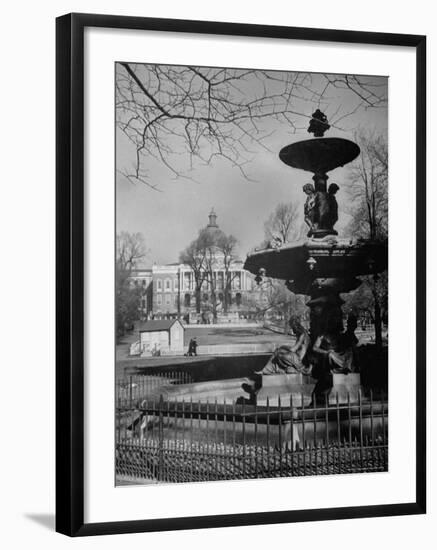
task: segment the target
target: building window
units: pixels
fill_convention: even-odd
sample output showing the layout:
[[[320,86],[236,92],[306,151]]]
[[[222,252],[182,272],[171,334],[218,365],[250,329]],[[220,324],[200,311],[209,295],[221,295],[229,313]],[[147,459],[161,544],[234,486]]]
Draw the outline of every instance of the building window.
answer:
[[[165,282],[165,291],[170,291],[171,289],[171,281],[170,279],[166,279]]]
[[[189,290],[190,288],[190,273],[184,273],[184,288],[185,290]]]
[[[176,279],[174,279],[174,291],[177,292],[178,290],[178,280]]]
[[[236,293],[235,299],[237,307],[238,306],[240,306],[242,301],[242,297],[241,293],[237,292],[239,293]]]
[[[145,286],[146,286],[146,281],[144,278],[142,281],[142,285]]]
[[[160,305],[162,304],[162,296],[158,295],[157,298],[157,304]]]
[[[217,287],[217,289],[222,290],[224,287],[224,275],[222,271],[221,271],[217,273],[216,283]]]
[[[157,281],[157,289],[158,291],[162,291],[162,281],[163,280],[159,279]]]
[[[234,288],[236,289],[240,289],[241,287],[241,272],[237,272],[235,276],[234,283]]]
[[[170,295],[166,295],[166,302],[165,300],[166,305],[170,305],[171,301],[171,297]]]
[[[191,295],[188,293],[186,293],[184,297],[184,306],[186,307],[190,307],[191,301]]]

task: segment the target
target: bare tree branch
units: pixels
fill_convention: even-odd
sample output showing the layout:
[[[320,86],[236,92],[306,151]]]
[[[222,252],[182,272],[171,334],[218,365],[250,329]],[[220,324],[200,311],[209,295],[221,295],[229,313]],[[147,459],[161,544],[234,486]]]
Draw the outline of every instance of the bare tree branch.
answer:
[[[116,110],[118,127],[134,145],[136,153],[134,171],[122,170],[126,178],[150,184],[146,168],[153,160],[166,168],[173,177],[188,176],[188,172],[194,168],[196,160],[209,166],[218,156],[239,169],[243,177],[250,178],[244,165],[251,161],[259,148],[269,151],[269,137],[276,131],[285,128],[291,133],[306,125],[314,107],[318,105],[328,110],[331,126],[336,127],[350,115],[363,108],[377,107],[386,103],[386,90],[379,78],[254,70],[227,69],[122,63],[116,66]],[[330,101],[340,91],[352,98],[346,111],[337,103]],[[330,114],[331,103],[336,103]]]

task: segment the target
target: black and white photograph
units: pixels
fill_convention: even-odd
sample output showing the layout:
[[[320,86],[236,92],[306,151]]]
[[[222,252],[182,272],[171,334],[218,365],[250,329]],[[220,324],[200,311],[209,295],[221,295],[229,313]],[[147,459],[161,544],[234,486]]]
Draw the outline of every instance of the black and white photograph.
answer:
[[[120,62],[115,64],[116,183],[115,288],[116,350],[115,395],[116,485],[170,483],[380,472],[388,471],[388,212],[389,166],[387,136],[388,78],[376,75],[328,74]]]

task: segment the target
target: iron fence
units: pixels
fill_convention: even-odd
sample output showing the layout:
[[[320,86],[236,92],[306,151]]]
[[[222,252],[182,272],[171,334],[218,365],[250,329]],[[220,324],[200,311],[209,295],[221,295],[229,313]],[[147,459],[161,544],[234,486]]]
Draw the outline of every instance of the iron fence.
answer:
[[[204,402],[168,400],[147,398],[134,402],[133,397],[120,394],[117,399],[116,422],[116,471],[118,483],[133,481],[139,483],[168,482],[188,482],[218,480],[247,479],[386,471],[388,466],[388,404],[384,396],[363,396],[360,392],[356,395],[336,396],[335,404],[324,403],[305,408],[303,395],[298,399],[291,397],[285,404],[279,395],[274,401],[267,398],[264,403],[254,405],[225,401]]]
[[[178,371],[166,371],[153,373],[124,376],[116,380],[116,395],[117,403],[131,406],[137,401],[142,398],[159,393],[160,389],[167,386],[172,386],[192,383],[192,378],[190,374],[179,369]]]

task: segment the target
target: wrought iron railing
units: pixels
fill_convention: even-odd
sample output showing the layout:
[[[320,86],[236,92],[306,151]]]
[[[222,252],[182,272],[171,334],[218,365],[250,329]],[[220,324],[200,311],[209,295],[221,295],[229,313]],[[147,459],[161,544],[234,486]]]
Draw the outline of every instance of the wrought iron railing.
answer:
[[[140,374],[136,375],[126,375],[116,380],[116,395],[117,403],[131,406],[140,399],[157,393],[164,386],[170,386],[188,384],[193,382],[192,378],[190,374],[181,370],[176,371],[167,371],[152,373],[145,375]]]
[[[169,400],[148,398],[134,402],[133,396],[118,394],[116,406],[116,471],[118,483],[129,482],[147,483],[160,482],[184,482],[281,477],[386,471],[388,467],[388,405],[384,396],[362,395],[359,391],[356,395],[336,396],[335,404],[319,403],[305,408],[303,395],[298,399],[284,401],[281,396],[258,405],[242,404],[226,401],[202,402]]]

